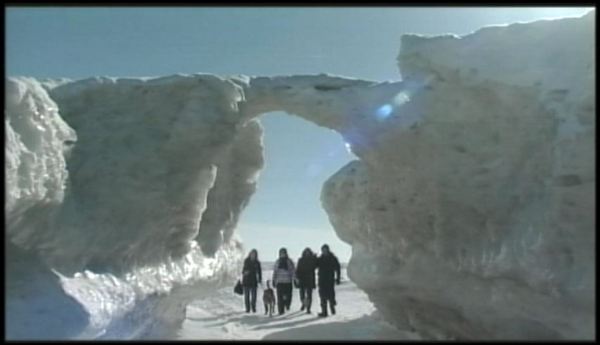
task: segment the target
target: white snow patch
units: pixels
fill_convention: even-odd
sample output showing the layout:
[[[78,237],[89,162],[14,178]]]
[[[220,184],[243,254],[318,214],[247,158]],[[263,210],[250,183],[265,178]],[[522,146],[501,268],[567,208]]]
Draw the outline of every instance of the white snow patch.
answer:
[[[270,317],[264,314],[264,308],[262,302],[262,291],[260,287],[257,296],[257,313],[245,314],[243,296],[233,294],[232,287],[228,287],[215,291],[214,295],[188,305],[185,321],[179,333],[178,340],[287,340],[416,340],[421,338],[411,332],[400,331],[381,319],[365,293],[360,290],[349,280],[344,280],[336,287],[337,313],[326,318],[316,317],[320,310],[318,288],[313,291],[312,315],[300,311],[299,290],[294,288],[291,309],[281,316],[277,315]],[[272,272],[264,270],[263,279],[271,276]],[[342,277],[346,277],[346,272],[342,269]]]

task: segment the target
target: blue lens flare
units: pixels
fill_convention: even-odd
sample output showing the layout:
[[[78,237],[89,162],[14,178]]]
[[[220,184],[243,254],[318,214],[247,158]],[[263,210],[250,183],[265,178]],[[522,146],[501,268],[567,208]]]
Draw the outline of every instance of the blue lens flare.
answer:
[[[383,105],[376,110],[376,115],[377,119],[381,121],[385,120],[393,113],[395,109],[397,109],[401,107],[405,104],[410,101],[410,96],[411,92],[407,88],[397,94],[392,98],[391,102]]]
[[[393,108],[390,104],[386,104],[377,109],[377,110],[376,114],[378,118],[382,120],[386,118],[392,113]]]

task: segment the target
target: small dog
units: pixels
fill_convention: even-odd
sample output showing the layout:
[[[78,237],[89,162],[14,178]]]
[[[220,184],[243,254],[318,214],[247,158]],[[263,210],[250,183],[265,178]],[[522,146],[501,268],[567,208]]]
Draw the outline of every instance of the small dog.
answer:
[[[263,295],[263,301],[265,309],[265,315],[269,314],[269,317],[271,317],[274,311],[275,306],[276,302],[275,295],[273,290],[270,286],[270,280],[267,280],[267,288],[264,290]]]

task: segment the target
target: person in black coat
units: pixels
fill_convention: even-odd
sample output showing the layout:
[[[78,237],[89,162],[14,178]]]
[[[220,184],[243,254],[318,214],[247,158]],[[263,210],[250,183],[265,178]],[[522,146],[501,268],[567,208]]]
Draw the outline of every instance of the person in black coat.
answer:
[[[341,270],[339,262],[336,256],[330,252],[328,244],[325,244],[321,247],[322,253],[317,260],[318,276],[319,294],[321,302],[321,306],[322,312],[317,316],[324,317],[328,316],[327,309],[327,302],[329,302],[332,315],[336,313],[335,309],[336,303],[335,296],[334,283],[340,284],[340,272]]]
[[[251,308],[254,314],[256,310],[257,285],[262,283],[262,273],[260,261],[258,259],[258,254],[256,249],[252,249],[247,257],[244,261],[242,273],[242,283],[244,290],[244,297],[246,312],[249,313]]]
[[[315,287],[315,270],[317,266],[317,256],[312,252],[310,248],[305,248],[302,254],[302,257],[298,260],[296,272],[296,276],[300,293],[300,299],[302,303],[301,311],[302,310],[306,309],[308,314],[311,314],[312,296],[312,292]]]

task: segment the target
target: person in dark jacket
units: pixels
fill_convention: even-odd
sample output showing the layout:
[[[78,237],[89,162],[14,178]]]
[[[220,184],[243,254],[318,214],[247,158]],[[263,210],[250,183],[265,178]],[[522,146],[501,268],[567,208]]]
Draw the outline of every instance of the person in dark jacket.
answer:
[[[279,315],[284,313],[285,309],[289,310],[290,308],[292,298],[293,280],[295,277],[295,269],[293,261],[288,256],[286,248],[281,248],[279,251],[279,258],[276,260],[274,265],[272,281],[277,290],[277,303]]]
[[[256,307],[257,287],[258,283],[262,284],[262,273],[260,261],[258,259],[258,254],[256,249],[252,249],[247,257],[244,261],[242,273],[242,283],[244,290],[244,298],[246,310],[246,313],[249,313],[251,308],[254,314],[256,311]]]
[[[317,266],[317,256],[312,252],[310,248],[305,248],[300,259],[298,260],[296,273],[296,277],[298,282],[298,286],[300,290],[300,299],[302,303],[301,311],[306,309],[308,314],[311,314],[312,296],[312,292],[315,287],[315,270]]]
[[[330,252],[328,244],[324,244],[321,248],[322,252],[317,261],[318,275],[319,294],[321,302],[321,306],[322,312],[317,315],[320,317],[324,317],[328,316],[327,309],[327,302],[329,302],[332,315],[336,313],[335,307],[336,305],[334,283],[340,284],[340,265],[336,256]]]

